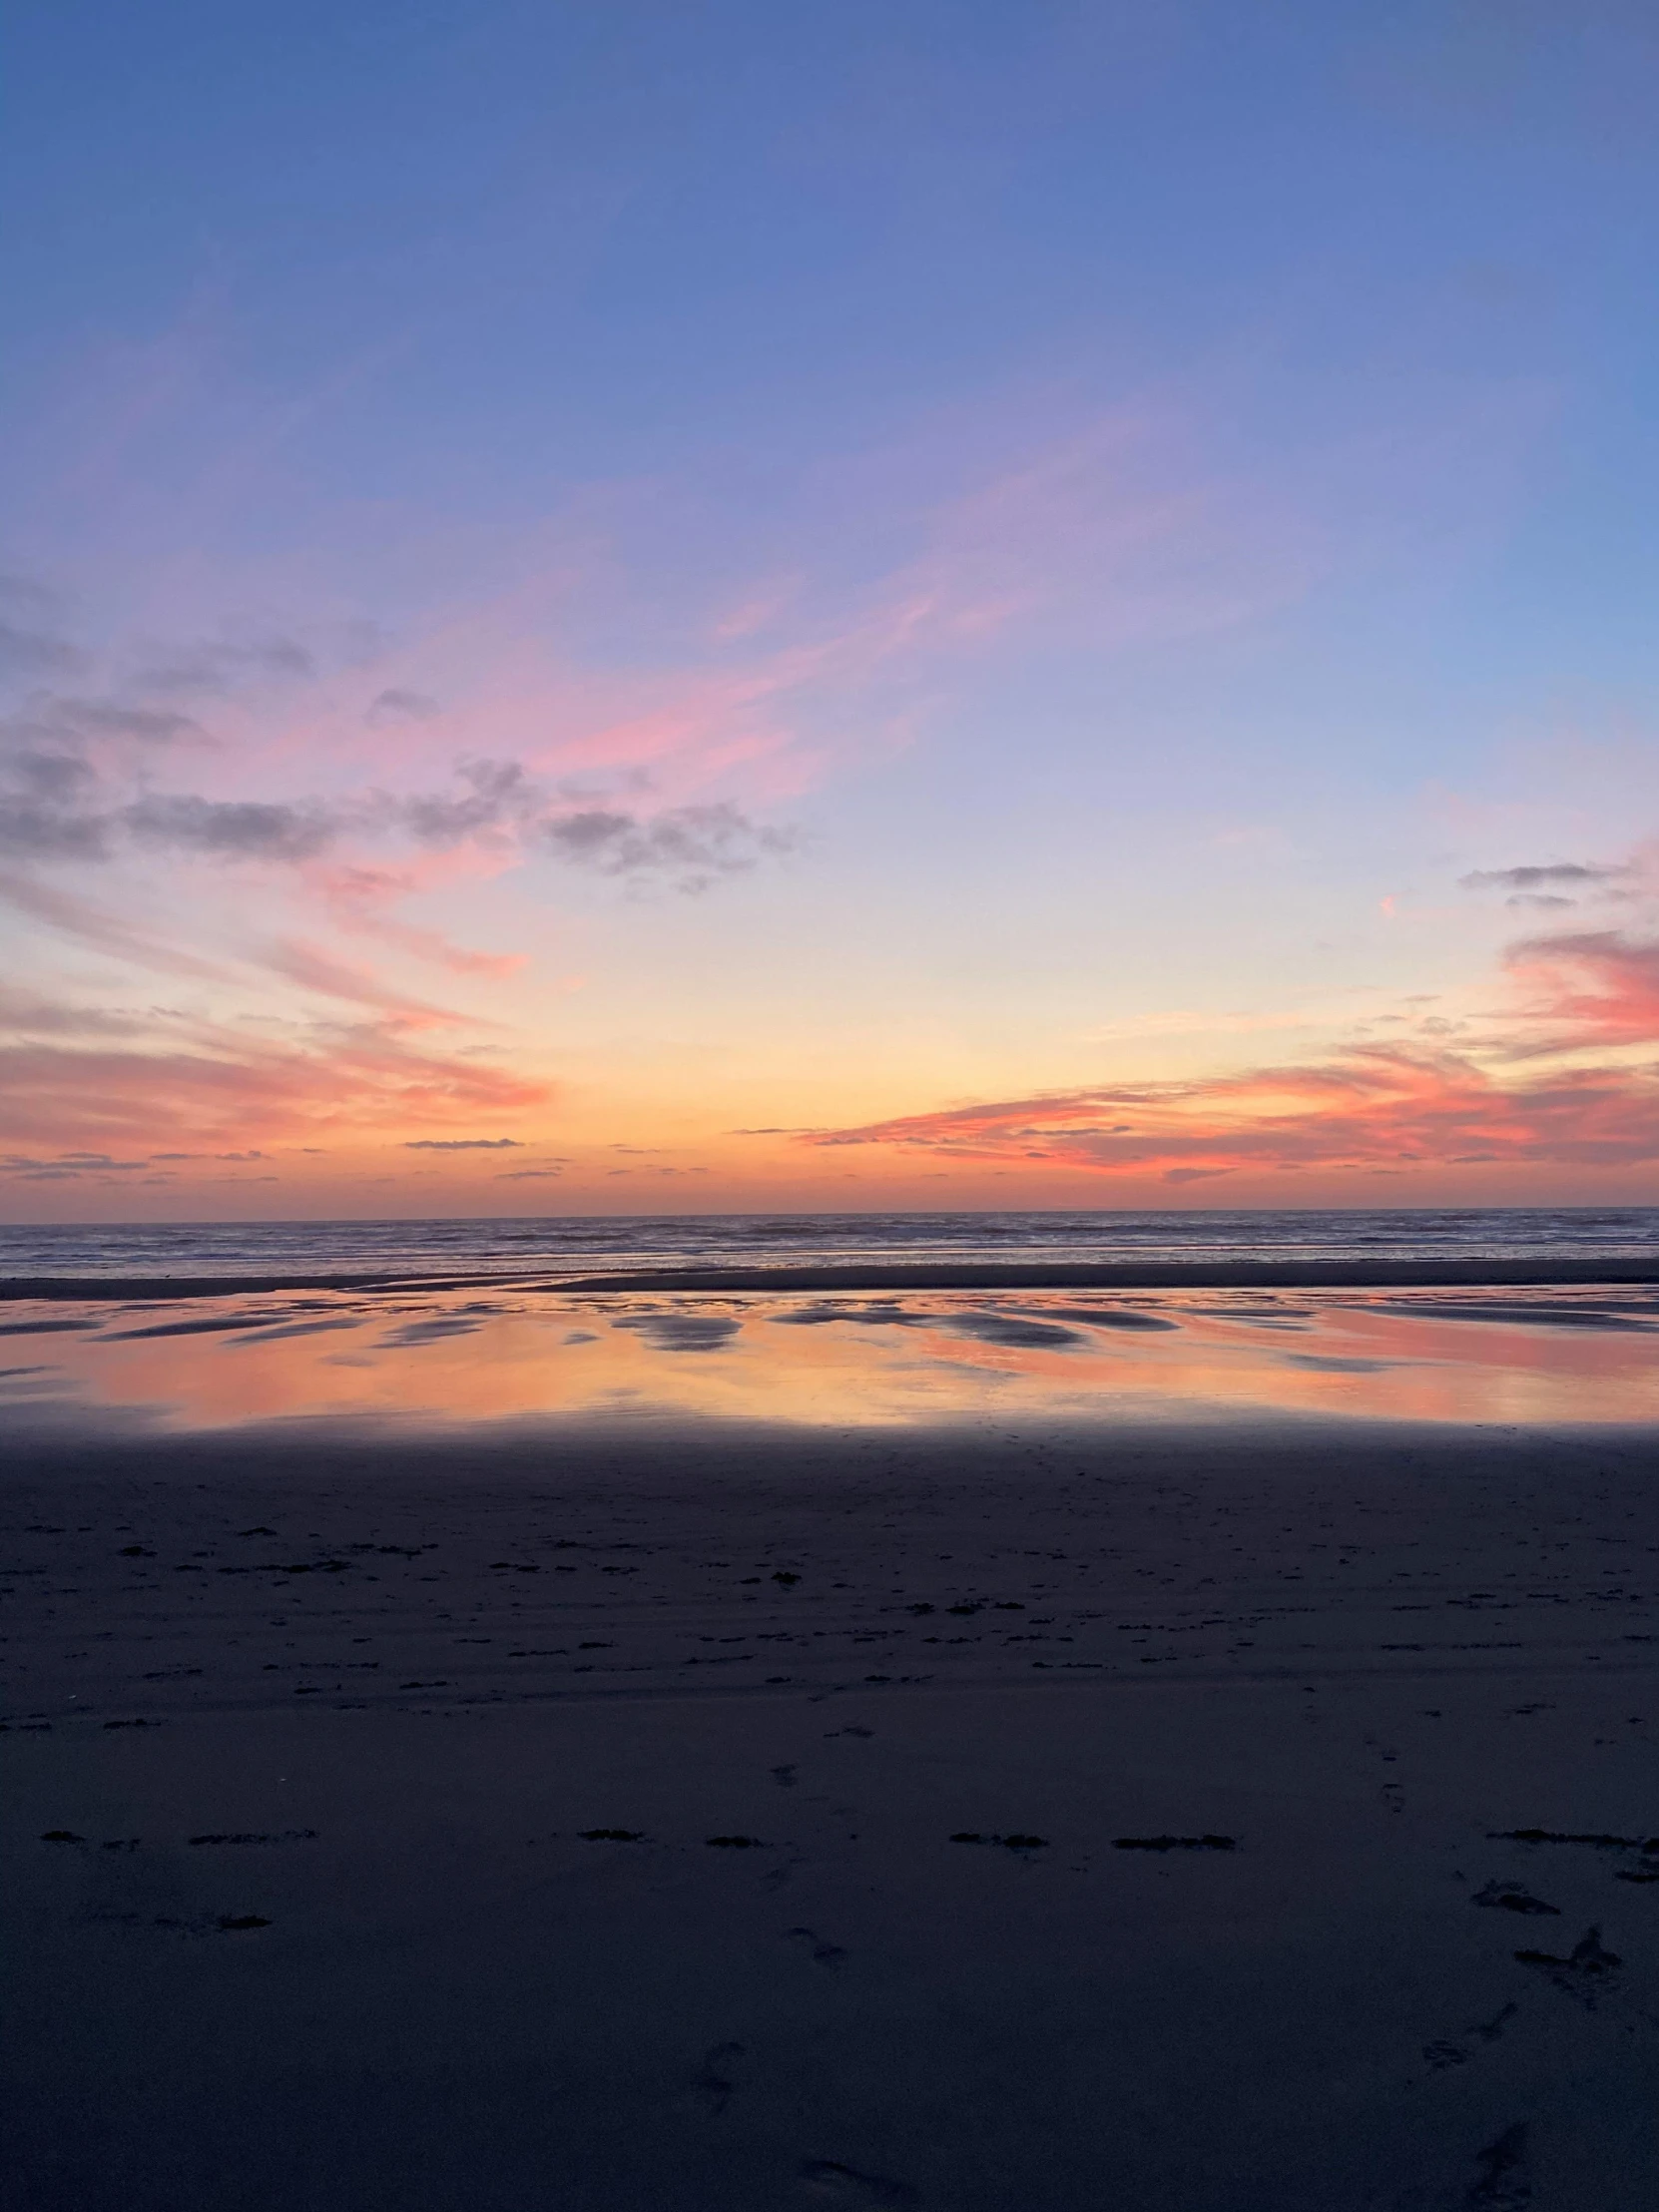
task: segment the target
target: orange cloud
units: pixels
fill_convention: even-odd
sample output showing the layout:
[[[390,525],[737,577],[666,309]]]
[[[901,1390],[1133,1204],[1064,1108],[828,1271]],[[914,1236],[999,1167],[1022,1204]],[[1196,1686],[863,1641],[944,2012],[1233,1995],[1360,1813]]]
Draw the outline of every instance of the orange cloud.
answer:
[[[1621,1166],[1659,1158],[1659,1067],[1577,1069],[1525,1086],[1502,1085],[1464,1056],[1372,1048],[1315,1066],[1270,1068],[1194,1082],[1078,1090],[926,1113],[846,1129],[807,1132],[798,1142],[821,1147],[883,1145],[963,1160],[1037,1163],[1178,1184],[1242,1170],[1379,1169],[1502,1162]]]
[[[1531,940],[1511,948],[1506,964],[1528,995],[1521,1030],[1487,1041],[1474,1053],[1363,1046],[1318,1063],[1257,1068],[1232,1075],[1143,1085],[1090,1087],[905,1116],[851,1128],[803,1132],[797,1141],[814,1147],[884,1146],[956,1160],[1043,1165],[1176,1185],[1245,1171],[1384,1171],[1483,1164],[1624,1167],[1659,1159],[1659,1064],[1562,1065],[1531,1081],[1506,1081],[1484,1064],[1659,1041],[1659,943],[1600,933]]]

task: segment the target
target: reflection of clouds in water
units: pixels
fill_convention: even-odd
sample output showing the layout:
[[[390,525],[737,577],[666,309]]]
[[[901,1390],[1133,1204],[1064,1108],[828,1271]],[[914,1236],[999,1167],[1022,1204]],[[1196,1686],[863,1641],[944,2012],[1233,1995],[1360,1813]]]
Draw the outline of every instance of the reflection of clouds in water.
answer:
[[[673,1313],[621,1316],[611,1323],[614,1329],[636,1331],[655,1350],[666,1352],[704,1352],[721,1350],[741,1330],[742,1322],[729,1318]]]
[[[1286,1365],[1314,1372],[1350,1374],[1371,1374],[1387,1372],[1410,1363],[1382,1359],[1353,1358],[1304,1354],[1280,1355]]]
[[[259,1345],[317,1334],[361,1327],[366,1317],[355,1315],[350,1317],[328,1320],[293,1323],[275,1328],[261,1330],[230,1340],[230,1348]]]
[[[404,1425],[558,1421],[593,1416],[673,1421],[728,1417],[885,1425],[985,1413],[1108,1423],[1127,1418],[1230,1419],[1268,1410],[1445,1420],[1652,1419],[1659,1415],[1659,1374],[1645,1340],[1659,1324],[1659,1301],[1649,1293],[1551,1286],[1539,1296],[1483,1285],[1413,1296],[1397,1288],[1279,1299],[1225,1291],[1120,1300],[1113,1294],[930,1291],[918,1306],[889,1293],[753,1296],[573,1294],[540,1283],[490,1298],[400,1291],[390,1299],[216,1296],[208,1311],[170,1296],[147,1307],[124,1301],[70,1315],[13,1307],[14,1328],[35,1319],[68,1327],[0,1349],[4,1444],[34,1428],[70,1433],[78,1394],[138,1407],[136,1421],[191,1427],[310,1418]],[[746,1322],[786,1324],[746,1336],[743,1358],[671,1356],[733,1352]],[[1263,1340],[1289,1328],[1303,1334],[1296,1350]],[[230,1340],[249,1348],[237,1363],[216,1359]],[[390,1361],[390,1349],[419,1349],[417,1363]],[[352,1348],[322,1334],[356,1331]]]
[[[1022,1307],[1004,1307],[993,1313],[958,1314],[906,1309],[891,1300],[859,1305],[818,1305],[770,1317],[780,1325],[807,1328],[841,1322],[863,1327],[944,1328],[1012,1348],[1038,1349],[1082,1342],[1064,1323],[1073,1320],[1096,1328],[1140,1332],[1171,1332],[1181,1327],[1177,1321],[1134,1307],[1078,1308],[1042,1302]]]
[[[1652,1306],[1576,1304],[1570,1307],[1554,1307],[1517,1302],[1399,1300],[1377,1302],[1379,1308],[1407,1316],[1513,1325],[1517,1324],[1564,1328],[1651,1332],[1657,1317]]]
[[[136,1341],[208,1334],[224,1334],[258,1327],[269,1320],[269,1315],[243,1313],[227,1316],[196,1317],[125,1330],[103,1332],[96,1341],[107,1343]]]
[[[966,1361],[941,1356],[930,1359],[904,1363],[893,1372],[903,1375],[940,1375],[970,1379],[977,1388],[1001,1388],[1030,1380],[1017,1369],[984,1366]]]
[[[1068,1318],[1097,1328],[1147,1332],[1168,1332],[1178,1330],[1179,1323],[1165,1317],[1130,1308],[1088,1309],[1066,1307],[1049,1310],[1063,1314]]]
[[[390,1332],[377,1342],[381,1348],[408,1347],[446,1338],[472,1333],[481,1326],[482,1316],[452,1315],[407,1323]]]
[[[1049,1323],[1012,1315],[983,1313],[951,1317],[944,1325],[955,1332],[998,1346],[1037,1349],[1077,1345],[1085,1341],[1075,1331]]]
[[[871,1327],[918,1327],[938,1323],[943,1317],[923,1312],[911,1312],[886,1303],[867,1307],[817,1307],[800,1311],[776,1314],[770,1318],[776,1323],[789,1326],[814,1327],[842,1322]]]
[[[1188,1309],[1192,1314],[1206,1318],[1229,1321],[1247,1326],[1281,1331],[1303,1331],[1310,1325],[1311,1317],[1289,1310],[1274,1312],[1216,1307]]]

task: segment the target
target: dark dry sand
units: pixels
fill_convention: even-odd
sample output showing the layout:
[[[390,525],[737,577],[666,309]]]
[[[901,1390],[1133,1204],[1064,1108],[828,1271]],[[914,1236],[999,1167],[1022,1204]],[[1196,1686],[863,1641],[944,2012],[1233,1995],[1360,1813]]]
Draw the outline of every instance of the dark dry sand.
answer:
[[[582,1428],[379,1444],[291,1426],[268,1436],[9,1449],[3,1486],[4,2205],[49,2212],[779,2212],[818,2205],[969,2212],[1648,2212],[1659,2199],[1659,1879],[1658,1534],[1653,1437],[1232,1425],[1226,1429],[794,1432]]]

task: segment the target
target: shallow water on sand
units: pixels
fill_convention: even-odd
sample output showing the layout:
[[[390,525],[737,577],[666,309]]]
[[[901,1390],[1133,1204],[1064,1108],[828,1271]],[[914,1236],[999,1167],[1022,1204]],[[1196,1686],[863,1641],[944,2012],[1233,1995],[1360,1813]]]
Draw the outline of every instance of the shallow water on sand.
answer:
[[[948,1421],[1185,1422],[1283,1415],[1529,1425],[1648,1422],[1659,1416],[1659,1292],[1534,1291],[1084,1294],[841,1296],[591,1295],[511,1288],[495,1291],[244,1296],[137,1304],[16,1302],[0,1309],[0,1438],[39,1432],[192,1432],[305,1417],[357,1429],[549,1423],[581,1417],[769,1420],[819,1428]]]

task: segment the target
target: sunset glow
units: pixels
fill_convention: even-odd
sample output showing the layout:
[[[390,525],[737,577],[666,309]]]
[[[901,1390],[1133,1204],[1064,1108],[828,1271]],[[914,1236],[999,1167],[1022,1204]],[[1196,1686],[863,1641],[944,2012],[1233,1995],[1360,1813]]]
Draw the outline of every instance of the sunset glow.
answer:
[[[571,20],[486,9],[493,33],[438,10],[382,51],[320,14],[294,39],[221,50],[186,10],[106,25],[90,54],[65,18],[26,10],[24,62],[42,93],[13,126],[25,216],[13,229],[11,388],[20,455],[7,521],[0,789],[0,1212],[16,1221],[927,1207],[1641,1203],[1659,1157],[1659,941],[1651,550],[1630,532],[1654,466],[1639,224],[1655,157],[1634,84],[1654,51],[1637,13],[1369,19],[1298,8],[1234,57],[1227,13],[1035,9],[961,38],[927,7],[882,12],[879,60],[850,21],[738,12],[712,29],[630,6]],[[203,126],[123,188],[152,91],[190,54]],[[74,85],[76,160],[57,128]]]

